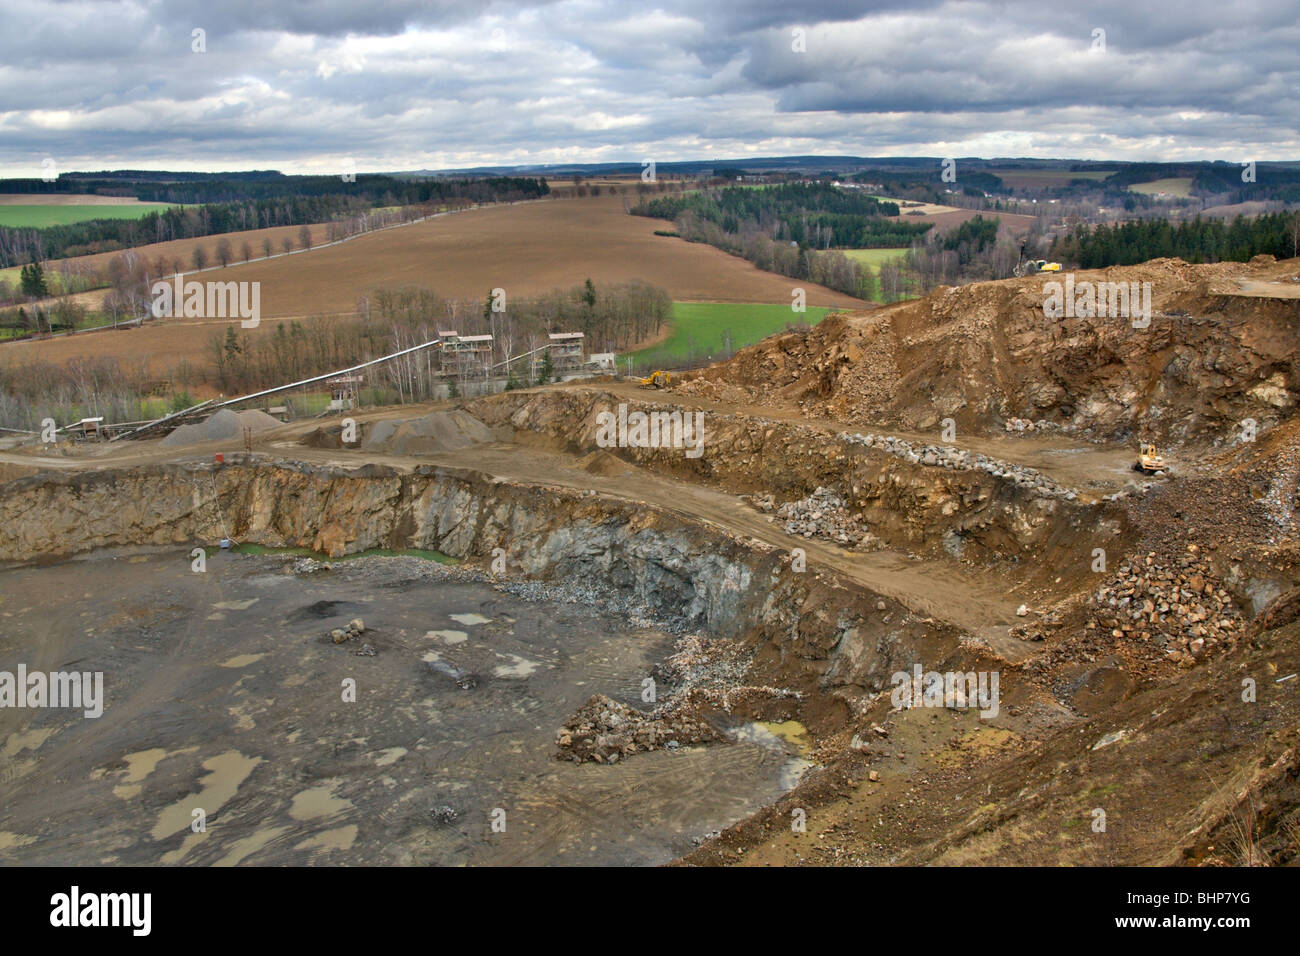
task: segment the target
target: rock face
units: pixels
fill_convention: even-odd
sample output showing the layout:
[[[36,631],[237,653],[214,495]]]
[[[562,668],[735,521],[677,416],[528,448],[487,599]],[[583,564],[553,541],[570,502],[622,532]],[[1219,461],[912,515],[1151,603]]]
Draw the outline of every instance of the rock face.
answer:
[[[176,465],[64,475],[43,474],[9,482],[0,498],[0,561],[24,561],[68,555],[103,547],[184,546],[215,540],[225,527],[237,540],[273,547],[311,547],[316,541],[332,541],[343,554],[378,548],[434,549],[458,558],[487,560],[495,548],[504,548],[509,576],[546,580],[604,580],[664,616],[712,635],[771,645],[755,676],[796,689],[880,690],[923,638],[940,654],[959,645],[956,628],[906,614],[883,616],[872,609],[881,596],[830,574],[791,574],[783,564],[783,551],[752,540],[742,542],[716,529],[643,504],[613,501],[562,489],[513,484],[457,469],[422,466],[409,473],[372,465],[352,470],[264,464],[217,467]]]

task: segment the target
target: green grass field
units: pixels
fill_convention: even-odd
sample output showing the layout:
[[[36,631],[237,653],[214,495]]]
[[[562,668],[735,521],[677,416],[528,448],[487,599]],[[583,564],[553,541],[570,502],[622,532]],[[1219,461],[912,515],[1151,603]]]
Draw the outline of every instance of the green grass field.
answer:
[[[1065,187],[1072,179],[1085,179],[1100,182],[1115,171],[1107,169],[1097,170],[1073,171],[1066,169],[1038,168],[988,168],[982,171],[999,177],[1011,189]]]
[[[1190,197],[1190,187],[1193,180],[1189,177],[1161,179],[1144,183],[1139,183],[1129,186],[1129,191],[1149,195],[1154,195],[1161,192],[1173,197],[1186,198]]]
[[[633,358],[633,371],[643,374],[663,366],[674,366],[725,358],[728,337],[732,353],[793,324],[818,324],[831,309],[820,307],[808,307],[805,313],[794,313],[788,305],[739,304],[697,302],[675,302],[672,313],[672,330],[666,341],[619,357],[619,372],[627,372],[627,358]]]
[[[161,203],[141,203],[126,205],[0,205],[0,226],[15,228],[42,228],[58,225],[64,225],[96,219],[140,219],[146,214],[168,208],[169,204]]]
[[[836,250],[843,252],[845,256],[854,261],[869,266],[873,271],[878,269],[881,264],[901,258],[908,250],[904,247],[891,248],[849,249]]]

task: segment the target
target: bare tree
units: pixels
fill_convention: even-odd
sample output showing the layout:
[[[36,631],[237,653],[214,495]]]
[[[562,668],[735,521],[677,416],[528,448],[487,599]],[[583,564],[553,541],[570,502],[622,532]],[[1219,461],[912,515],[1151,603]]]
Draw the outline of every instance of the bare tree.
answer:
[[[218,241],[216,248],[216,257],[222,267],[228,266],[233,257],[233,251],[231,241],[227,238],[223,238]]]

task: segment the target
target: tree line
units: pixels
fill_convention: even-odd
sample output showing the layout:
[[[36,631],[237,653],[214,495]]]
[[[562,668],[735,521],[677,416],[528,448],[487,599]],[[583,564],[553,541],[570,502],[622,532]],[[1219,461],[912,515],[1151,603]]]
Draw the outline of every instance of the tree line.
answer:
[[[425,288],[383,289],[361,299],[355,317],[320,316],[247,331],[232,324],[211,336],[206,349],[209,384],[229,394],[269,387],[356,364],[437,338],[440,330],[448,329],[463,335],[491,334],[494,338],[494,363],[547,345],[549,332],[584,331],[587,351],[619,351],[655,335],[669,318],[672,302],[666,290],[639,281],[597,286],[589,280],[582,286],[529,297],[497,297],[489,290],[482,301],[445,298]],[[414,355],[409,362],[387,363],[401,369],[396,386],[409,401],[429,398],[438,379],[436,351]]]
[[[634,214],[673,220],[677,234],[689,241],[704,242],[751,261],[758,268],[800,280],[811,281],[855,297],[870,299],[876,292],[875,277],[867,266],[855,262],[833,247],[870,248],[906,245],[929,229],[931,225],[900,222],[897,203],[879,201],[859,191],[843,190],[824,183],[792,183],[758,188],[712,188],[690,194],[642,201],[630,210]]]
[[[1085,269],[1137,264],[1154,258],[1175,257],[1194,263],[1210,263],[1222,261],[1246,261],[1256,255],[1266,254],[1281,258],[1291,258],[1300,254],[1300,210],[1248,217],[1239,216],[1230,223],[1215,218],[1184,221],[1176,224],[1167,219],[1132,221],[1113,225],[1081,226],[1057,238],[1050,247],[1050,257]]]
[[[377,205],[401,205],[443,201],[457,196],[483,202],[511,198],[541,198],[550,192],[544,177],[487,176],[483,177],[397,176],[378,174],[288,176],[274,171],[243,173],[178,173],[147,171],[117,171],[96,173],[67,173],[50,183],[37,179],[0,179],[0,193],[92,194],[135,197],[140,201],[198,205],[300,197],[350,196]]]
[[[758,188],[731,187],[706,189],[683,195],[643,201],[631,210],[636,214],[675,221],[686,212],[719,226],[723,232],[736,235],[749,231],[761,231],[774,240],[784,240],[821,248],[878,248],[905,245],[928,229],[928,225],[900,221],[897,203],[878,200],[862,191],[837,188],[827,183],[789,183]]]
[[[375,207],[453,205],[531,199],[549,195],[549,186],[543,179],[508,177],[474,180],[422,180],[409,182],[391,177],[357,177],[357,183],[343,183],[339,177],[286,177],[289,183],[203,183],[137,184],[133,190],[142,200],[166,202],[191,201],[195,196],[269,190],[267,197],[247,196],[150,212],[138,219],[100,219],[43,228],[0,228],[0,268],[42,260],[109,252],[154,243],[264,228],[318,223],[362,217]],[[184,199],[166,198],[180,194]]]

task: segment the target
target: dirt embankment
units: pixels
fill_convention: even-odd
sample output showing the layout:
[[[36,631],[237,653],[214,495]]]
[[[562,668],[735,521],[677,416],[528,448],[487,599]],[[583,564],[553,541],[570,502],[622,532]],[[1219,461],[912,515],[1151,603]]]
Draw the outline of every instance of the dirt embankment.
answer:
[[[936,431],[944,419],[978,433],[1002,431],[1013,419],[1048,422],[1051,427],[1081,430],[1096,438],[1124,439],[1135,434],[1169,442],[1226,440],[1247,417],[1265,428],[1289,415],[1300,395],[1300,372],[1294,360],[1300,340],[1300,300],[1247,293],[1240,283],[1254,279],[1278,280],[1285,272],[1300,273],[1298,262],[1274,263],[1270,260],[1246,264],[1190,265],[1178,260],[1156,260],[1141,265],[941,288],[926,298],[870,312],[833,316],[812,329],[770,338],[705,371],[684,392],[740,386],[751,400],[778,405],[801,404],[808,413],[850,422]],[[1136,313],[1082,317],[1083,303],[1077,313],[1050,318],[1044,311],[1053,281],[1060,284],[1063,301],[1068,280],[1078,300],[1085,283],[1118,283],[1150,291],[1150,326],[1134,328],[1145,319]]]
[[[810,423],[756,419],[750,416],[703,413],[704,448],[696,458],[675,447],[625,447],[600,450],[598,439],[600,413],[616,414],[621,403],[632,413],[694,415],[696,407],[662,402],[627,402],[622,396],[597,388],[570,389],[494,396],[473,402],[469,407],[482,421],[514,428],[517,436],[530,433],[574,454],[597,453],[618,457],[643,469],[740,493],[774,498],[773,506],[808,498],[820,488],[836,489],[851,515],[879,544],[912,553],[953,558],[981,567],[1050,559],[1058,573],[1086,571],[1089,551],[1075,547],[1074,539],[1085,533],[1106,535],[1108,547],[1122,544],[1125,526],[1119,505],[1067,489],[1028,468],[959,452],[929,451],[925,446],[872,444]]]

